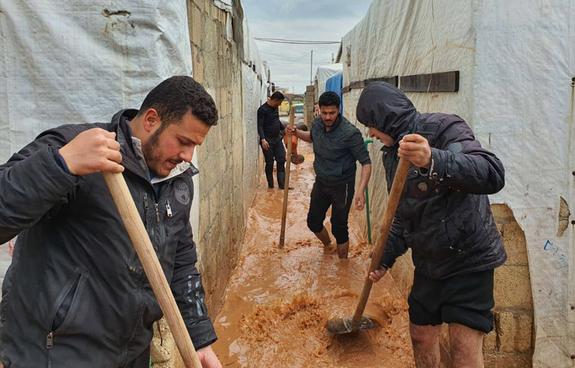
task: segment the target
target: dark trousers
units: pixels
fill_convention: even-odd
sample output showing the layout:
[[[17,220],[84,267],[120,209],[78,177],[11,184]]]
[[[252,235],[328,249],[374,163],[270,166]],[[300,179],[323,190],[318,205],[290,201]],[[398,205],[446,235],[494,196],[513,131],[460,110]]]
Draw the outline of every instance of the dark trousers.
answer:
[[[269,150],[262,150],[264,155],[265,161],[265,172],[269,187],[273,187],[273,173],[274,159],[277,163],[277,175],[278,185],[280,188],[284,188],[285,173],[285,169],[286,153],[284,145],[280,136],[276,139],[266,139],[269,144]]]
[[[327,185],[316,180],[311,193],[310,204],[307,220],[308,227],[312,232],[317,233],[321,231],[324,225],[323,224],[328,208],[332,206],[332,212],[330,220],[332,227],[332,233],[336,239],[337,244],[343,244],[349,240],[348,227],[348,218],[354,194],[354,181],[332,185]]]

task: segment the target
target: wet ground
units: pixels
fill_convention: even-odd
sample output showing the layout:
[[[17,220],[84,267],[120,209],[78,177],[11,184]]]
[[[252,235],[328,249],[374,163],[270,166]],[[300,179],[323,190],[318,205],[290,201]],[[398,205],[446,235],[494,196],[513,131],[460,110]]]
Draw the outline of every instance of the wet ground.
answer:
[[[352,316],[368,268],[370,247],[363,238],[354,219],[366,214],[352,209],[350,216],[350,259],[339,260],[336,254],[324,252],[323,247],[306,226],[306,217],[314,176],[312,167],[313,159],[309,145],[300,142],[299,152],[305,154],[305,163],[296,167],[292,166],[290,185],[295,188],[289,194],[285,248],[278,250],[283,192],[277,189],[268,189],[262,180],[253,206],[250,210],[248,226],[238,266],[231,276],[221,313],[214,319],[219,339],[214,348],[225,367],[275,367],[279,368],[318,367],[414,367],[408,329],[407,305],[395,287],[389,274],[373,288],[366,313],[370,313],[382,323],[380,328],[343,336],[331,336],[324,327],[331,317]]]

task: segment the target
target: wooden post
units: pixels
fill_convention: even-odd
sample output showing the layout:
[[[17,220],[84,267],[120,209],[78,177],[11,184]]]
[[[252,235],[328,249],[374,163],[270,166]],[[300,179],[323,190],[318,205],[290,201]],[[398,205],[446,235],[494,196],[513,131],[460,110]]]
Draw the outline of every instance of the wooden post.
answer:
[[[175,300],[149,237],[138,212],[126,182],[122,174],[108,173],[102,173],[121,217],[130,239],[143,267],[145,273],[160,306],[164,314],[186,368],[203,368],[193,345],[192,341]]]
[[[279,248],[284,248],[287,210],[289,187],[289,183],[291,163],[292,144],[291,139],[291,134],[286,128],[287,132],[287,150],[284,187],[283,204],[282,213],[281,228],[279,244]],[[293,127],[295,118],[294,106],[290,106],[290,111],[288,127]]]

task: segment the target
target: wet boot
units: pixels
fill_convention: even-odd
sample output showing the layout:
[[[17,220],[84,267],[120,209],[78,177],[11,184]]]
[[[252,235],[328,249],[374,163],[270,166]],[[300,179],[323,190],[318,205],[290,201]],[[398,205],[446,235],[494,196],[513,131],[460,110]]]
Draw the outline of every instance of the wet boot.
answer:
[[[273,167],[271,171],[266,170],[266,172],[265,172],[268,185],[268,188],[272,189],[273,188],[274,188],[273,170],[273,169]]]
[[[331,240],[328,232],[326,228],[324,226],[323,228],[320,232],[316,233],[314,233],[316,236],[322,243],[324,247],[324,251],[326,252],[330,252],[332,251]]]
[[[338,256],[340,259],[346,259],[348,258],[349,246],[349,241],[341,244],[337,244],[337,248]]]
[[[285,173],[283,170],[282,172],[278,171],[277,174],[278,188],[283,190],[284,189],[285,179]]]

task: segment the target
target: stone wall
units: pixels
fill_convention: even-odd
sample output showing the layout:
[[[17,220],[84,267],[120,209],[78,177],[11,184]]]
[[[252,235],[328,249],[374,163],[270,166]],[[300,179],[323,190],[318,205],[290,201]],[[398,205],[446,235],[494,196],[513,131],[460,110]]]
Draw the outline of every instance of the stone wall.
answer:
[[[252,73],[252,69],[243,67],[238,51],[238,45],[226,35],[226,23],[230,15],[215,6],[212,0],[188,0],[188,16],[192,53],[194,78],[204,86],[216,102],[220,118],[217,126],[212,127],[202,146],[198,147],[195,154],[200,172],[196,182],[194,204],[198,205],[199,218],[192,218],[195,233],[194,238],[198,247],[199,267],[202,274],[209,312],[212,317],[216,315],[223,302],[223,296],[229,277],[237,262],[245,229],[247,211],[253,199],[261,165],[257,137],[257,128],[252,117],[259,104],[252,96],[261,90],[261,81]],[[161,368],[179,368],[184,366],[165,321],[165,319],[154,325],[155,333],[151,348],[153,366]],[[244,94],[251,95],[246,100]]]
[[[251,202],[254,188],[245,188],[243,175],[244,171],[244,128],[242,113],[242,84],[241,61],[238,56],[237,45],[226,38],[226,21],[229,14],[213,5],[212,0],[189,0],[188,7],[194,78],[205,86],[215,99],[220,117],[218,125],[212,128],[202,146],[197,149],[198,165],[200,169],[197,202],[199,199],[199,224],[198,233],[195,238],[198,245],[200,265],[211,315],[215,315],[221,304],[221,299],[230,274],[236,263],[245,225],[245,203]]]

